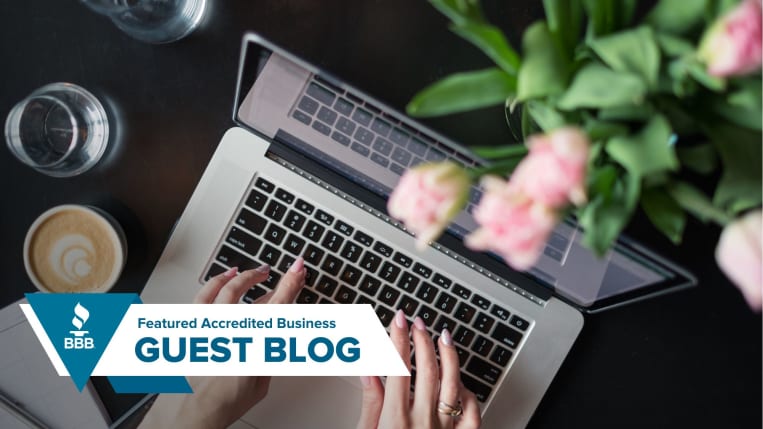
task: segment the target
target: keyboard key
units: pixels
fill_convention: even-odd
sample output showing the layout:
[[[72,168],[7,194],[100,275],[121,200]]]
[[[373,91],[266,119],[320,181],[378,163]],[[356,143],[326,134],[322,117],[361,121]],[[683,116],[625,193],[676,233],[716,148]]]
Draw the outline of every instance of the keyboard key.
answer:
[[[456,322],[453,320],[441,314],[437,321],[433,327],[433,331],[437,333],[441,333],[445,329],[449,329],[449,332],[453,332],[456,326]]]
[[[224,245],[221,248],[216,258],[220,262],[230,267],[238,267],[239,271],[243,271],[254,268],[258,266],[255,261],[237,251],[230,247]]]
[[[256,211],[261,211],[264,207],[267,200],[267,196],[258,191],[253,189],[250,192],[245,204]]]
[[[527,321],[516,315],[513,315],[509,323],[516,328],[522,331],[525,331],[529,325]]]
[[[389,155],[392,151],[392,144],[381,137],[377,137],[373,145],[373,149],[384,155]]]
[[[248,290],[245,295],[245,302],[251,303],[255,301],[266,294],[267,294],[268,290],[263,287],[258,285]]]
[[[306,262],[315,265],[319,264],[325,252],[312,244],[309,244],[303,256]]]
[[[351,226],[340,220],[337,220],[334,226],[334,229],[338,231],[347,236],[350,236],[354,230],[355,229]]]
[[[294,110],[292,114],[292,117],[306,125],[310,125],[311,121],[312,121],[311,117],[307,114],[299,110]]]
[[[472,187],[470,190],[469,197],[469,201],[476,204],[479,202],[483,194],[480,190],[480,189],[476,187]]]
[[[346,265],[346,266],[340,277],[341,281],[351,286],[356,286],[359,280],[360,280],[361,272],[360,270],[350,265]]]
[[[405,271],[400,278],[400,280],[397,284],[399,288],[409,293],[413,293],[420,281],[417,277]]]
[[[360,126],[355,133],[354,138],[366,146],[370,146],[374,138],[374,134],[368,130]]]
[[[425,325],[429,327],[433,325],[437,316],[437,312],[431,308],[425,305],[422,305],[417,315],[417,316],[421,318]]]
[[[269,273],[268,278],[261,284],[268,288],[272,290],[275,289],[280,280],[281,276],[280,274],[271,269]]]
[[[349,146],[351,142],[350,138],[342,134],[337,131],[334,131],[331,136],[332,139],[337,142],[344,146]]]
[[[424,163],[425,161],[422,159],[418,157],[414,157],[409,166],[410,167],[414,167]]]
[[[371,126],[371,130],[384,137],[388,135],[391,129],[391,125],[387,122],[378,118],[375,118]]]
[[[461,379],[464,386],[475,395],[480,402],[486,402],[489,397],[491,392],[491,388],[487,385],[483,383],[475,378],[462,372],[461,375]]]
[[[376,309],[376,313],[380,321],[385,328],[388,327],[390,323],[394,317],[395,313],[389,309],[383,306],[379,305]]]
[[[286,230],[274,224],[270,224],[264,236],[265,239],[276,245],[280,245],[284,238],[286,234]]]
[[[380,256],[370,251],[366,251],[360,263],[360,267],[373,274],[378,268],[382,260]]]
[[[345,115],[349,116],[353,109],[354,109],[354,105],[349,101],[343,98],[338,98],[334,105],[335,110]]]
[[[291,209],[283,222],[285,226],[293,231],[298,232],[300,231],[306,220],[306,218],[302,215]]]
[[[490,360],[495,363],[501,366],[505,366],[511,358],[512,354],[510,350],[504,348],[500,346],[496,346],[494,350],[490,356]]]
[[[393,261],[407,268],[410,268],[413,261],[410,257],[404,255],[399,252],[396,252],[393,258]]]
[[[262,262],[271,266],[275,266],[277,263],[281,255],[281,252],[275,248],[269,245],[265,245],[265,246],[259,257]]]
[[[275,197],[283,201],[288,204],[291,204],[294,200],[295,198],[293,194],[280,188],[278,188],[275,193]]]
[[[469,346],[473,340],[475,336],[475,332],[472,330],[463,326],[462,326],[457,329],[453,335],[453,340],[457,343],[462,345],[465,347]]]
[[[436,272],[432,280],[434,284],[438,286],[446,289],[449,288],[453,281],[449,279],[442,275]]]
[[[335,98],[335,94],[331,91],[320,85],[311,82],[308,86],[306,92],[322,103],[331,106],[333,103]]]
[[[377,242],[374,247],[374,250],[386,257],[390,257],[392,254],[392,248],[382,242]]]
[[[504,321],[508,320],[510,314],[509,311],[499,306],[494,304],[489,312],[493,315]]]
[[[475,294],[472,299],[471,302],[473,303],[484,310],[488,310],[490,306],[490,302],[485,298],[479,295]]]
[[[337,118],[337,113],[324,106],[322,106],[317,114],[317,118],[324,122],[329,126],[333,125]]]
[[[318,209],[315,215],[315,218],[319,221],[327,225],[331,225],[335,218],[322,210]]]
[[[208,281],[211,278],[223,273],[227,271],[227,269],[220,265],[216,263],[214,263],[213,262],[204,278],[204,281]]]
[[[421,157],[424,157],[427,151],[428,145],[423,141],[415,137],[411,139],[408,145],[408,149],[413,153]]]
[[[416,294],[418,298],[428,303],[432,303],[433,302],[438,291],[437,291],[436,287],[430,284],[425,282],[418,290]]]
[[[472,351],[483,356],[487,356],[494,344],[492,341],[482,336],[478,336],[476,340],[471,348]]]
[[[359,285],[359,290],[363,292],[372,297],[374,297],[378,291],[381,286],[381,281],[380,281],[374,277],[369,275],[365,275]]]
[[[457,295],[461,297],[462,299],[467,300],[471,295],[471,291],[470,291],[464,287],[458,284],[455,284],[453,288],[453,292]]]
[[[334,298],[340,304],[352,304],[355,299],[357,295],[357,292],[343,285],[339,290]]]
[[[432,272],[433,271],[429,268],[419,263],[415,263],[413,268],[413,272],[427,279],[431,276]]]
[[[492,337],[501,343],[511,348],[516,348],[521,340],[522,334],[506,325],[499,323],[496,327],[492,335]]]
[[[375,152],[374,151],[371,155],[370,159],[377,164],[383,167],[387,167],[389,164],[389,160],[385,157]]]
[[[392,142],[404,146],[407,142],[410,136],[406,132],[398,128],[394,128],[391,132],[389,138]]]
[[[358,260],[362,252],[362,248],[353,242],[348,241],[342,250],[341,255],[343,258],[348,260],[354,263]]]
[[[427,160],[436,162],[444,160],[447,156],[439,150],[433,147],[430,147],[425,157]]]
[[[315,113],[318,110],[319,104],[317,101],[307,96],[303,96],[298,103],[298,107],[304,111],[311,115]]]
[[[419,304],[416,300],[406,295],[404,295],[399,304],[398,307],[400,309],[409,317],[413,317],[417,308],[418,308]]]
[[[314,206],[308,203],[301,199],[298,199],[295,205],[296,208],[300,211],[309,215],[313,213],[314,209]]]
[[[457,319],[465,323],[470,323],[476,312],[475,308],[465,303],[460,303],[454,315]]]
[[[366,157],[370,154],[370,150],[366,147],[356,142],[355,142],[351,144],[351,149],[355,152],[361,155]]]
[[[390,283],[394,283],[397,279],[401,271],[399,267],[390,263],[386,261],[379,272],[379,277],[383,280]]]
[[[233,226],[225,241],[231,245],[238,248],[251,255],[256,255],[260,249],[262,244],[260,240],[238,228],[234,227]]]
[[[405,168],[396,163],[392,163],[389,167],[390,170],[396,174],[402,176],[405,172]]]
[[[336,125],[336,129],[341,132],[345,135],[351,137],[356,127],[355,123],[350,121],[346,118],[342,117],[337,121]]]
[[[326,298],[323,297],[322,296],[318,302],[318,304],[335,304],[334,302]]]
[[[321,242],[322,246],[335,253],[339,251],[344,240],[341,236],[332,231],[328,231],[322,243]]]
[[[493,318],[483,313],[479,313],[474,322],[473,326],[478,330],[487,334],[492,326],[493,326],[494,322]]]
[[[286,206],[278,202],[273,200],[268,205],[264,212],[265,216],[266,216],[278,222],[280,222],[286,212]]]
[[[365,246],[371,246],[373,242],[373,238],[366,234],[361,231],[356,231],[354,238],[354,239],[360,243]]]
[[[267,193],[271,193],[275,189],[275,185],[272,184],[272,183],[265,179],[260,177],[256,180],[255,185],[258,188],[266,192]]]
[[[321,268],[324,271],[334,276],[337,276],[342,268],[343,262],[338,258],[333,255],[329,254],[326,258]]]
[[[371,113],[361,108],[357,108],[354,113],[352,117],[355,121],[363,125],[368,126],[371,121],[372,117]]]
[[[312,123],[312,128],[321,133],[327,136],[331,133],[331,127],[321,122],[317,121],[316,121]]]
[[[358,294],[358,298],[356,299],[354,303],[357,304],[369,304],[373,307],[375,303],[373,300],[362,294]]]
[[[323,275],[318,281],[315,288],[318,292],[328,297],[332,297],[335,291],[338,286],[338,282],[330,277]]]
[[[314,242],[318,242],[326,228],[322,226],[311,220],[312,221],[308,221],[307,225],[303,233],[303,236]]]
[[[318,302],[319,296],[314,292],[308,289],[303,288],[300,292],[296,300],[296,303],[301,304],[314,304]]]
[[[442,312],[446,313],[450,313],[453,309],[458,300],[453,296],[443,291],[440,294],[437,300],[435,307]]]
[[[284,245],[284,249],[289,252],[297,256],[301,254],[305,244],[305,240],[293,234],[290,234]]]
[[[411,153],[404,149],[398,147],[393,151],[391,159],[405,167],[407,167],[411,160]]]
[[[248,210],[242,209],[235,223],[248,229],[256,234],[261,234],[265,227],[267,223],[265,219],[256,214],[255,214]]]
[[[284,255],[284,256],[281,260],[280,264],[278,265],[277,269],[282,272],[286,272],[291,266],[295,260],[296,258],[289,255]]]
[[[310,287],[314,286],[315,283],[318,277],[318,271],[315,269],[311,267],[307,266],[305,266],[305,284]]]
[[[455,346],[458,355],[460,367],[464,367],[469,358],[470,354],[468,351],[463,348],[459,346]]]
[[[475,375],[482,380],[490,384],[496,384],[500,378],[502,373],[502,369],[494,366],[486,361],[475,356],[473,356],[467,365],[466,370]]]
[[[396,302],[400,295],[400,292],[392,287],[387,285],[383,288],[378,297],[379,301],[390,306],[394,307]]]

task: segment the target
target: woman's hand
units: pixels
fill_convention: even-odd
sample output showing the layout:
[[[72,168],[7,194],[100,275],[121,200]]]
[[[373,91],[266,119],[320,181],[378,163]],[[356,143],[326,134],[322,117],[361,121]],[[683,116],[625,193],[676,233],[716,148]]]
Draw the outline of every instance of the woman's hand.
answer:
[[[434,345],[422,320],[417,317],[410,332],[413,338],[417,371],[415,383],[415,391],[412,398],[410,391],[410,377],[388,377],[384,387],[378,377],[362,377],[363,393],[361,416],[357,425],[357,429],[375,429],[379,428],[402,429],[410,428],[423,429],[433,428],[454,429],[475,429],[481,425],[480,409],[476,397],[460,383],[459,359],[450,334],[447,330],[443,330],[438,343],[440,358],[440,367],[438,367]],[[399,310],[391,327],[390,337],[405,363],[409,364],[411,351],[409,345],[408,327],[403,312]]]
[[[141,424],[140,429],[148,429],[174,427],[191,428],[225,428],[234,422],[265,397],[269,387],[270,377],[239,376],[241,377],[187,377],[194,393],[189,395],[165,394],[159,396]],[[237,269],[233,268],[209,280],[199,291],[194,299],[194,303],[210,304],[236,304],[253,285],[265,281],[269,274],[269,267],[265,265],[256,269],[242,272],[237,275]],[[283,304],[293,302],[304,285],[305,279],[304,261],[300,256],[282,278],[275,290],[259,298],[255,303]]]

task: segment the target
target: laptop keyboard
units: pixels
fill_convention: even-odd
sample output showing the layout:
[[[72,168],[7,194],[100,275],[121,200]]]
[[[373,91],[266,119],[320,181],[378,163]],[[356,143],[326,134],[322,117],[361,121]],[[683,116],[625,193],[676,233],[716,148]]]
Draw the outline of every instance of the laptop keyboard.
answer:
[[[383,326],[388,327],[397,309],[401,309],[410,321],[416,316],[421,317],[436,341],[443,328],[449,328],[460,359],[463,383],[483,402],[487,400],[518,347],[530,323],[526,319],[478,294],[384,242],[361,231],[335,213],[331,213],[275,185],[267,179],[258,177],[246,196],[204,276],[203,282],[235,265],[242,271],[267,263],[272,267],[268,279],[247,292],[242,301],[250,303],[272,290],[297,256],[305,257],[306,285],[297,298],[296,303],[343,304],[372,304]]]

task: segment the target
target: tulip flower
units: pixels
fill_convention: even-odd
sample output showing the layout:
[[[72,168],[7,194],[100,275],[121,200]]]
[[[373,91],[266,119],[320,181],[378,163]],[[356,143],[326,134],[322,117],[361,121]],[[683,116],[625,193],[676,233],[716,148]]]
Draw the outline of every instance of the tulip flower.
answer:
[[[760,69],[763,56],[763,40],[762,23],[763,15],[761,8],[760,0],[745,0],[730,11],[713,24],[703,38],[698,53],[700,59],[706,63],[709,74],[718,77],[738,76],[750,73]]]
[[[763,282],[762,278],[763,262],[763,212],[759,210],[749,213],[725,227],[722,233],[716,249],[716,259],[719,266],[729,278],[741,291],[750,307],[758,313],[763,305]]]

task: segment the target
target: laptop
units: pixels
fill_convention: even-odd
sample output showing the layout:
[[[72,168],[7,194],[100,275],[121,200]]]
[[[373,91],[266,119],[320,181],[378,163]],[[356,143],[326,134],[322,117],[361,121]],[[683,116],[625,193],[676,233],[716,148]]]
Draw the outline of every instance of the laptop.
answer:
[[[307,283],[296,302],[322,304],[371,304],[386,328],[399,308],[410,318],[421,317],[435,338],[443,328],[449,328],[460,356],[463,384],[478,396],[485,428],[521,428],[527,424],[583,326],[583,312],[593,312],[696,284],[690,274],[634,242],[623,238],[605,258],[597,258],[581,245],[580,230],[571,220],[558,226],[537,265],[527,273],[514,272],[495,255],[469,251],[460,239],[477,226],[470,214],[481,193],[473,188],[469,203],[446,233],[424,252],[415,251],[413,235],[385,213],[385,200],[405,170],[420,163],[449,159],[468,167],[486,164],[463,147],[254,33],[244,36],[233,117],[237,126],[227,130],[192,196],[141,296],[146,303],[188,303],[207,279],[235,265],[244,271],[266,262],[272,266],[270,279],[248,291],[241,301],[251,302],[272,288],[299,254],[306,259]],[[234,425],[243,428],[354,428],[360,410],[360,385],[356,377],[279,377],[272,381],[269,395]]]

